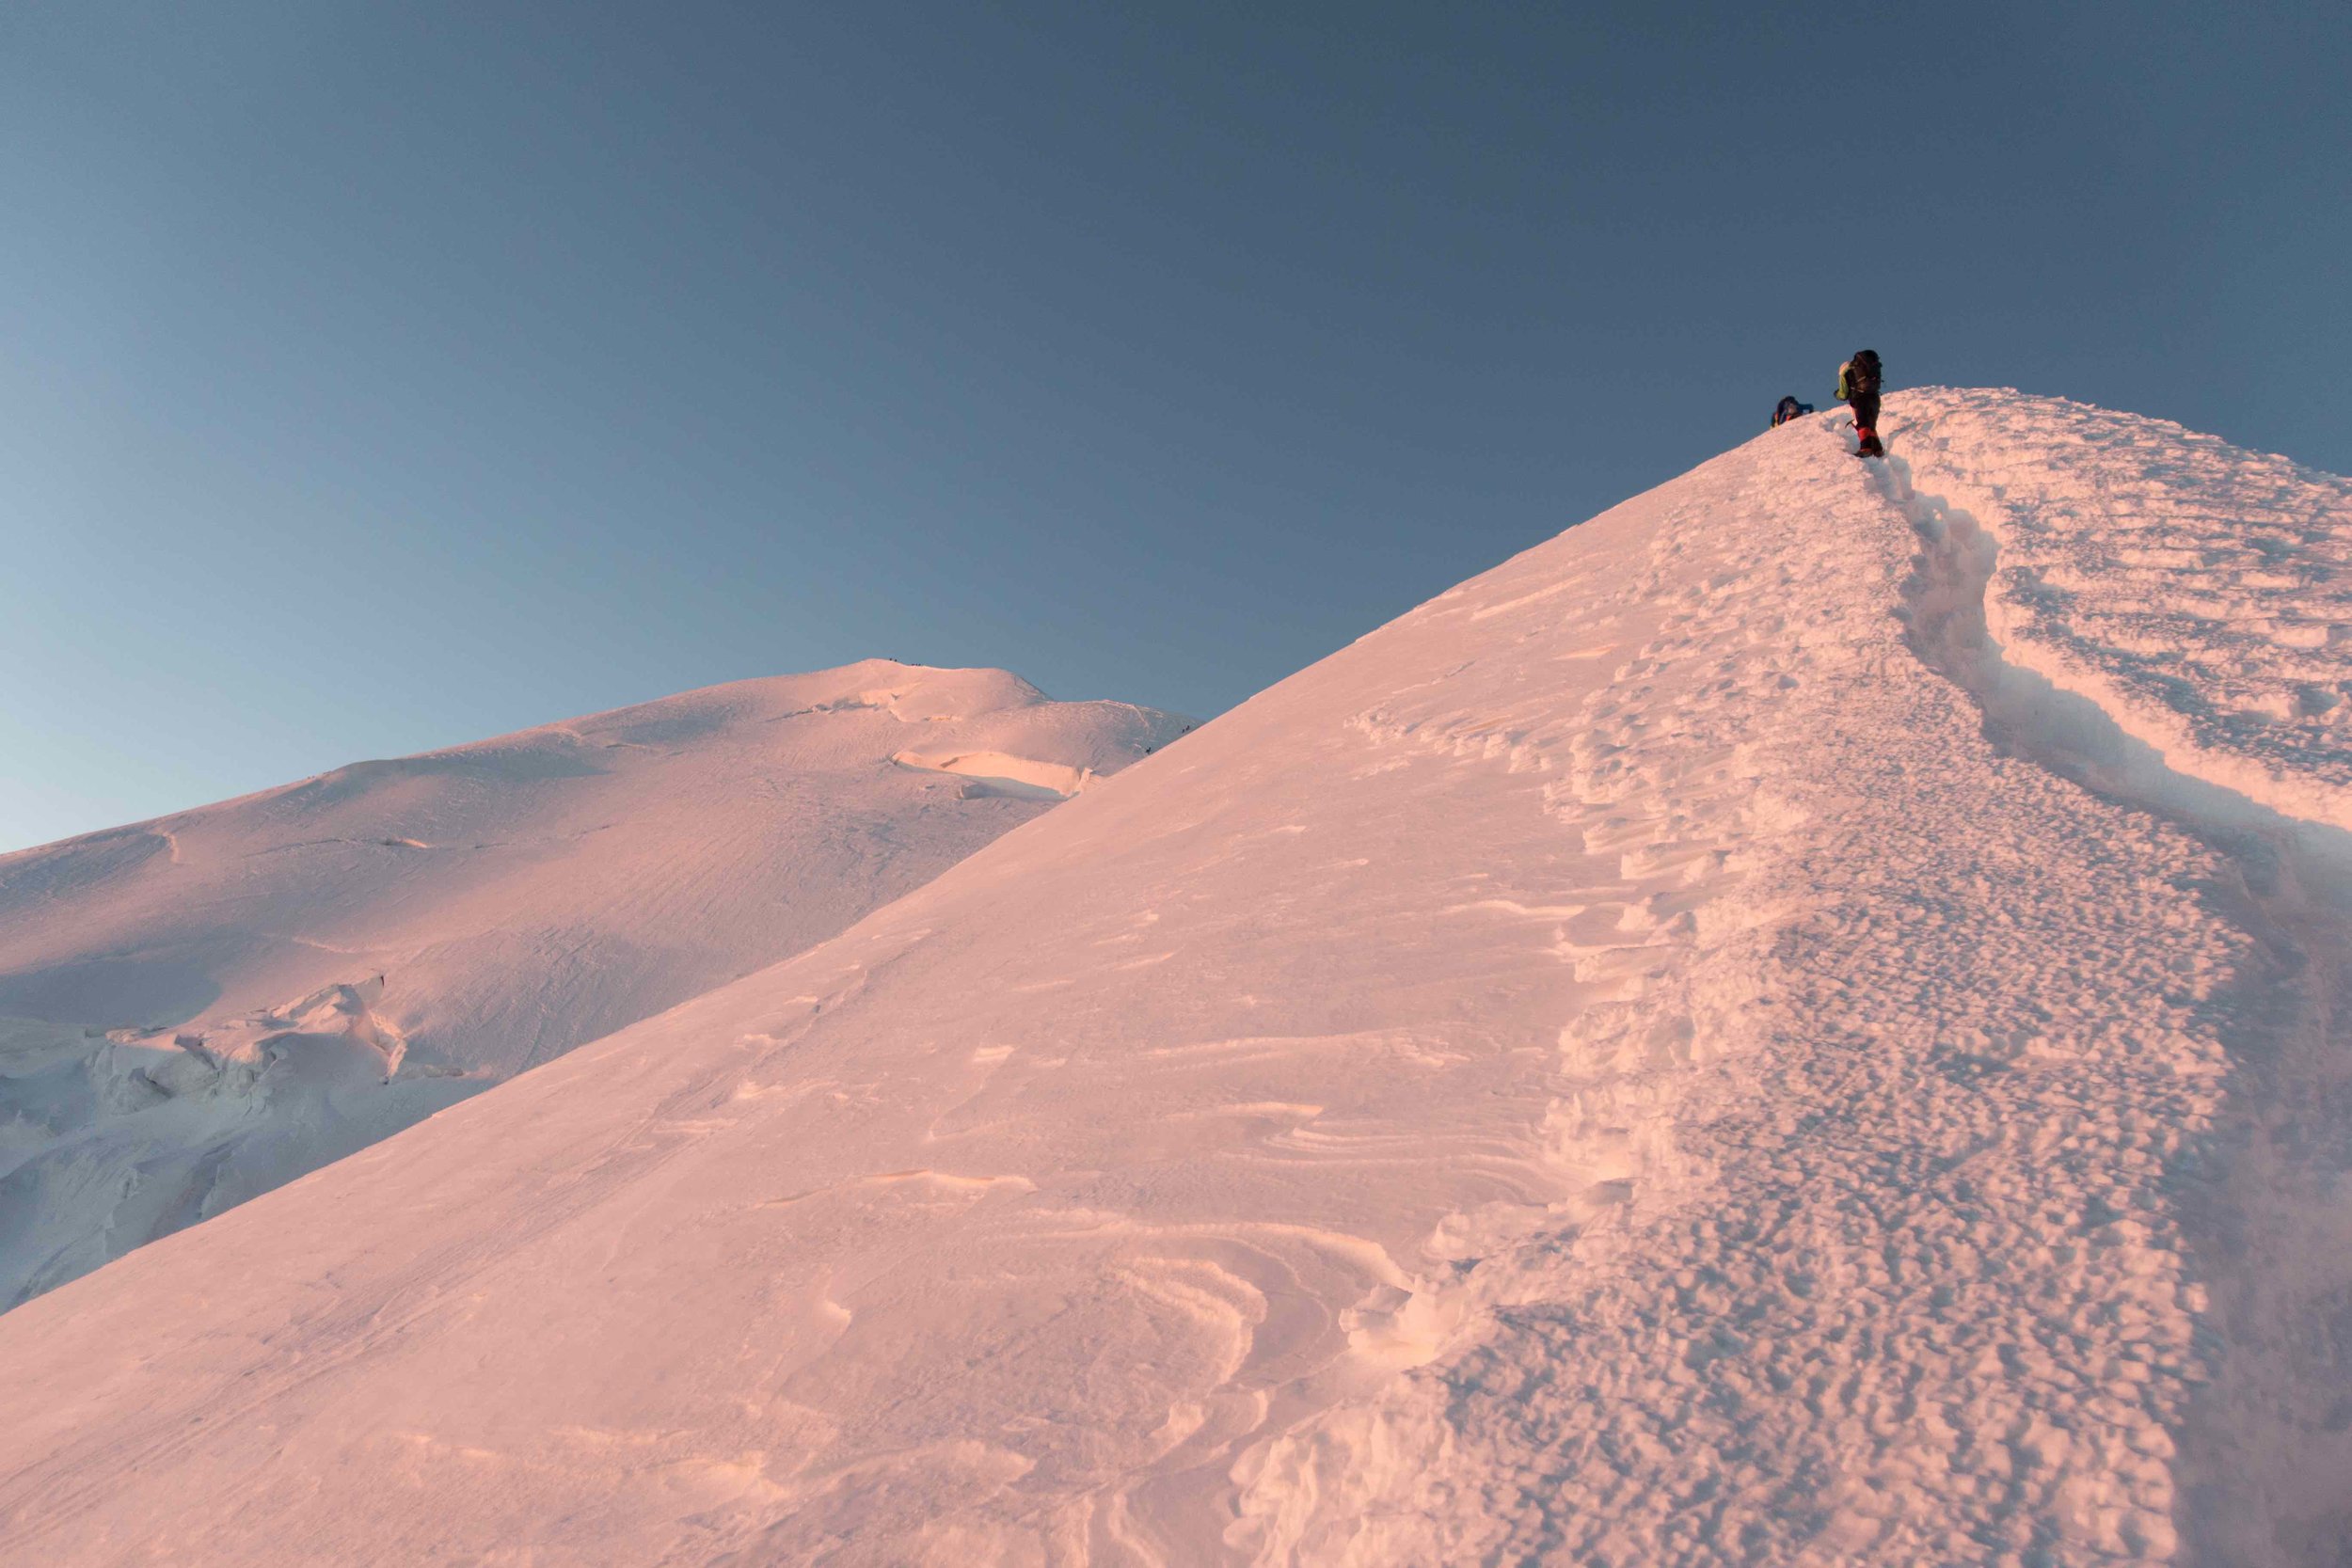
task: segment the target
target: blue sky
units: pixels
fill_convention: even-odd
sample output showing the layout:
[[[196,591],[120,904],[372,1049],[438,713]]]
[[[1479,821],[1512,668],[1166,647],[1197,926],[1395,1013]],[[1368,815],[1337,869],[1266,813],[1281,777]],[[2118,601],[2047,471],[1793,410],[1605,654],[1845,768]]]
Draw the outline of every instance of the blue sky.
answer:
[[[0,848],[22,846],[283,782],[351,760],[453,743],[728,679],[886,657],[1013,668],[1060,696],[1115,696],[1210,715],[1491,562],[1753,435],[1784,390],[1825,404],[1836,360],[1865,342],[1884,354],[1890,383],[2008,384],[2164,417],[2340,472],[2352,470],[2350,8],[2341,4],[1783,8],[1342,5],[405,6],[73,1],[0,13]]]

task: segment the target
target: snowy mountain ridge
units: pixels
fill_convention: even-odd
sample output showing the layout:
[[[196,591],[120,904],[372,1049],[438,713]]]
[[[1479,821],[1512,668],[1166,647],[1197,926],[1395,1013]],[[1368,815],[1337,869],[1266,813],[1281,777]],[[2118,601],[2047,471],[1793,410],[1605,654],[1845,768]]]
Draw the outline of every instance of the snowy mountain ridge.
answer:
[[[1784,426],[1443,594],[801,954],[583,1047],[367,1150],[0,1315],[0,1357],[24,1414],[1,1439],[0,1544],[56,1561],[180,1559],[903,1563],[2328,1563],[2352,1530],[2346,1049],[2352,895],[2333,801],[2352,663],[2341,637],[2352,487],[2155,422],[2006,391],[1925,389],[1886,400],[1887,464],[1856,465],[1838,414]]]
[[[1180,733],[1184,721],[1119,703],[1057,704],[1005,671],[946,671],[873,660],[834,671],[739,682],[418,756],[357,764],[274,790],[0,858],[0,1306],[15,1301],[345,1153],[546,1059],[816,942],[1076,789]],[[1007,784],[908,766],[910,745],[992,757],[1033,782]]]
[[[2176,771],[2232,790],[2270,810],[2352,830],[2352,713],[2342,649],[2352,638],[2352,564],[2337,524],[2352,506],[2352,482],[2237,449],[2177,426],[2070,404],[2069,488],[2053,491],[2038,468],[1968,461],[1988,447],[2015,447],[2044,460],[2018,428],[2041,405],[2026,400],[1966,397],[1915,438],[1898,471],[1917,523],[1939,534],[1956,526],[1983,586],[1983,617],[2005,662],[2083,697]]]

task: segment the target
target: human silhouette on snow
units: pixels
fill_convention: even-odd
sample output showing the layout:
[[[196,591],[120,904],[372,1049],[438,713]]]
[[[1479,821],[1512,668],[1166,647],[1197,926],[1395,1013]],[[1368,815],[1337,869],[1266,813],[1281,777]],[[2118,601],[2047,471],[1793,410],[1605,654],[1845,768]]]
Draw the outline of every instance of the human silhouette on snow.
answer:
[[[1773,428],[1814,411],[1812,405],[1802,403],[1792,395],[1782,397],[1776,406],[1772,422]]]
[[[1882,371],[1879,356],[1874,350],[1863,349],[1839,367],[1837,395],[1852,407],[1859,442],[1857,455],[1864,457],[1884,455],[1875,427],[1879,411]]]

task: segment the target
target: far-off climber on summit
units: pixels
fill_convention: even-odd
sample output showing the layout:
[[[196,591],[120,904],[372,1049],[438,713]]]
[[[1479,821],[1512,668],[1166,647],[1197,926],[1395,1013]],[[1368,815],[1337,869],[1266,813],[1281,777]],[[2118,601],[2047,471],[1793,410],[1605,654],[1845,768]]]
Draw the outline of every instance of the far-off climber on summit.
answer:
[[[1861,457],[1884,456],[1875,427],[1879,411],[1882,370],[1879,356],[1874,350],[1863,349],[1839,367],[1836,396],[1849,404],[1853,411],[1859,444],[1856,455]]]

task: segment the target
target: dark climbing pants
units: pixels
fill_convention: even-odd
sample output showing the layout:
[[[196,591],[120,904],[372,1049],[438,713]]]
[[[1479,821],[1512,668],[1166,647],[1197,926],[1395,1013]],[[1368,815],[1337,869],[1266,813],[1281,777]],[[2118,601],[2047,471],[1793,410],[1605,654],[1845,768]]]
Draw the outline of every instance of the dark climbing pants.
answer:
[[[1848,400],[1853,412],[1857,430],[1866,441],[1875,440],[1875,427],[1879,411],[1880,398],[1876,392],[1856,394]]]

